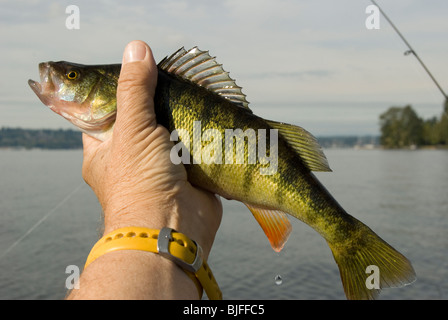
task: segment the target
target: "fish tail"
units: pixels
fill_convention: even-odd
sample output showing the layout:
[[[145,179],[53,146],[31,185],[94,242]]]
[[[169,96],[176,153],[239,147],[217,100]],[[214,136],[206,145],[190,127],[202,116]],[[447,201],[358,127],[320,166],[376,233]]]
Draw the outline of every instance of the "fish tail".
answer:
[[[406,257],[397,251],[373,232],[370,228],[359,222],[360,226],[357,231],[357,236],[349,238],[355,238],[343,243],[328,243],[332,251],[334,258],[338,265],[342,282],[347,299],[354,300],[370,300],[375,299],[380,292],[382,288],[393,287],[400,287],[414,282],[416,278],[415,272],[411,264]]]

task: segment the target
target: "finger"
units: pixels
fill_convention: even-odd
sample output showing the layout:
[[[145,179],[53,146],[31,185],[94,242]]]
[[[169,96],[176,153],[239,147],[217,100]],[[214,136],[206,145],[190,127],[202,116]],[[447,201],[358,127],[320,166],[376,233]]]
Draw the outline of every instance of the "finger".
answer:
[[[157,67],[150,47],[145,43],[141,41],[132,41],[125,48],[120,76],[118,81],[117,96],[117,117],[115,125],[119,133],[126,139],[134,137],[143,131],[152,130],[156,127],[156,118],[154,110],[154,98],[157,81]]]

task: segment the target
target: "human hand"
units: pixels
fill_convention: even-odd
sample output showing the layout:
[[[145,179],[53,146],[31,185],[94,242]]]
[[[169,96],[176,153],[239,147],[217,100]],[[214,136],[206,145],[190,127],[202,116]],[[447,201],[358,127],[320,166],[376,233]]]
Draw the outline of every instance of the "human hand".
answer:
[[[157,124],[154,109],[154,98],[157,80],[157,68],[150,48],[144,42],[134,41],[129,43],[125,51],[117,91],[117,116],[112,136],[108,141],[101,142],[83,133],[84,154],[83,169],[83,177],[96,194],[104,212],[105,234],[119,228],[127,226],[136,226],[158,229],[169,227],[187,235],[202,247],[205,258],[207,258],[222,217],[222,207],[219,197],[211,193],[193,186],[188,182],[186,171],[183,165],[174,165],[170,159],[170,151],[173,146],[167,129]]]

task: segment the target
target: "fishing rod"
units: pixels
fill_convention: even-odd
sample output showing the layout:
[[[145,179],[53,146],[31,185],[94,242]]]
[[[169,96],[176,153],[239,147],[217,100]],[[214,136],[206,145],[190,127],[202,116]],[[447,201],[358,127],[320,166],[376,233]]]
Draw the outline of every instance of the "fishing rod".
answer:
[[[430,77],[443,95],[446,101],[447,99],[448,101],[448,96],[447,95],[439,84],[426,66],[416,52],[411,46],[409,43],[400,32],[390,19],[376,2],[377,1],[371,0],[372,3],[376,6],[377,6],[381,13],[386,19],[392,27],[404,42],[409,49],[409,50],[404,53],[406,55],[413,54],[420,63]]]

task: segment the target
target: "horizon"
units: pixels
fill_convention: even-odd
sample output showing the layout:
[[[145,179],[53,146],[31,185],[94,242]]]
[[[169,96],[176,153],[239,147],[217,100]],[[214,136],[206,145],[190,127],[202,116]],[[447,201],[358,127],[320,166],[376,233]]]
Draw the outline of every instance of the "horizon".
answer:
[[[299,125],[316,136],[379,134],[379,116],[390,107],[412,105],[420,118],[427,119],[441,116],[444,99],[434,84],[413,55],[405,56],[407,48],[383,16],[379,17],[379,29],[368,29],[365,24],[370,15],[365,11],[372,1],[341,0],[337,2],[326,0],[317,2],[282,0],[277,2],[265,1],[198,1],[193,5],[183,0],[111,2],[76,1],[79,11],[79,29],[69,29],[70,15],[69,2],[36,0],[25,5],[16,1],[4,1],[0,3],[0,45],[4,55],[0,63],[4,75],[0,80],[0,126],[17,126],[27,128],[70,128],[71,124],[47,109],[32,92],[27,83],[28,79],[38,79],[38,62],[52,60],[64,60],[87,64],[119,63],[125,44],[134,39],[141,39],[150,44],[157,62],[183,46],[187,48],[196,46],[211,53],[243,90],[254,113],[264,118]],[[443,41],[447,24],[448,1],[433,0],[430,5],[422,0],[397,0],[392,3],[382,1],[378,3],[415,49],[442,87],[448,83],[448,68],[444,68],[448,47]]]

